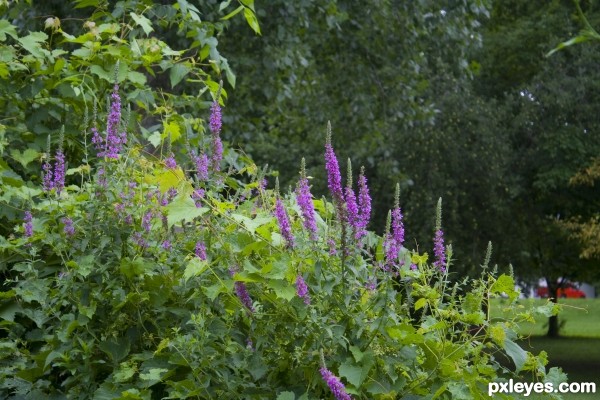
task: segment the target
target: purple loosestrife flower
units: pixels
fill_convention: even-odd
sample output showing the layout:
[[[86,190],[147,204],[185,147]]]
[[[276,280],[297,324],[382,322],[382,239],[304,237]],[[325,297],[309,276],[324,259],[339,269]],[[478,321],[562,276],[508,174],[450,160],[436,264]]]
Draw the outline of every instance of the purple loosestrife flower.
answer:
[[[208,172],[210,160],[206,154],[202,154],[198,156],[194,156],[194,161],[196,168],[198,180],[203,181],[208,180],[209,176]]]
[[[213,135],[217,135],[220,133],[222,126],[222,117],[221,108],[219,103],[218,96],[213,102],[211,106],[210,112],[209,128]]]
[[[95,146],[95,147],[98,152],[98,156],[100,156],[103,151],[105,147],[105,140],[100,134],[96,125],[94,125],[91,129],[92,134],[93,134],[92,138],[92,142]]]
[[[328,126],[325,149],[325,159],[328,183],[329,190],[338,206],[342,204],[344,200],[343,196],[339,166],[335,153],[331,143],[331,126],[328,122]]]
[[[345,192],[346,206],[347,216],[348,222],[354,231],[358,233],[358,221],[359,223],[358,212],[359,212],[357,203],[354,191],[351,187],[347,186]]]
[[[97,172],[98,179],[97,181],[99,186],[103,188],[106,188],[107,186],[107,182],[105,174],[105,170],[104,167],[100,167]]]
[[[236,281],[234,284],[234,289],[237,296],[245,307],[251,312],[255,312],[251,299],[246,286],[244,282]],[[232,268],[230,271],[231,276],[235,276],[236,268]]]
[[[103,155],[109,158],[117,159],[117,158],[126,139],[123,134],[119,134],[118,130],[119,128],[121,117],[121,100],[118,92],[119,90],[119,85],[115,83],[111,97],[111,107],[107,122],[107,130],[106,147]]]
[[[278,221],[279,226],[281,234],[285,239],[289,248],[294,248],[294,237],[292,233],[290,222],[286,211],[281,201],[278,197],[276,201],[275,211],[275,215]]]
[[[434,242],[434,252],[436,260],[433,264],[443,273],[446,269],[446,261],[444,243],[444,235],[442,230],[438,229],[435,233]]]
[[[24,217],[24,231],[25,237],[30,237],[33,235],[33,231],[32,214],[30,211],[26,211]]]
[[[73,220],[70,218],[66,217],[62,219],[64,226],[63,232],[67,235],[69,236],[73,236],[75,233],[75,229],[73,225]]]
[[[53,174],[52,169],[50,162],[46,161],[43,165],[43,188],[45,192],[48,192],[52,190],[54,186]]]
[[[151,228],[151,223],[154,216],[153,212],[151,211],[147,211],[144,215],[142,219],[142,225],[143,229],[147,232],[150,232]]]
[[[173,154],[171,153],[165,160],[165,164],[167,168],[172,170],[176,168],[177,166],[177,164]]]
[[[170,251],[172,249],[172,245],[171,241],[167,240],[164,240],[162,243],[161,247],[165,250]]]
[[[305,173],[305,161],[303,157],[301,165],[301,177],[297,187],[297,201],[302,213],[304,226],[309,232],[311,240],[317,240],[317,226],[316,224],[314,207],[311,194],[308,180]]]
[[[191,196],[195,203],[196,208],[201,208],[202,204],[201,200],[203,199],[205,194],[205,190],[201,188],[194,190]]]
[[[299,273],[296,280],[296,284],[297,294],[298,296],[303,299],[305,304],[308,305],[310,304],[310,298],[309,294],[308,287],[302,276]]]
[[[359,191],[358,204],[359,211],[358,216],[357,231],[355,235],[355,239],[359,240],[367,234],[366,229],[369,223],[371,211],[371,199],[368,188],[367,184],[367,180],[364,174],[364,167],[362,167],[358,182]]]
[[[403,216],[400,208],[398,207],[393,210],[391,215],[392,219],[391,223],[392,235],[393,239],[398,247],[399,249],[403,245],[404,239],[404,233]]]
[[[211,160],[212,167],[214,171],[220,171],[220,165],[223,158],[223,145],[221,140],[218,134],[213,134],[212,139],[213,137],[213,151],[212,155]]]
[[[135,232],[132,237],[133,242],[137,244],[138,246],[142,248],[146,248],[148,247],[148,243],[147,242],[144,238],[141,232]]]
[[[327,241],[329,248],[329,255],[332,256],[336,255],[337,253],[335,240],[332,238],[331,238],[327,240]]]
[[[198,241],[195,246],[195,255],[199,258],[204,261],[207,259],[206,251],[206,247],[204,243],[199,241]]]
[[[65,181],[66,166],[65,165],[65,158],[64,154],[62,150],[58,150],[55,157],[56,161],[55,162],[53,178],[53,186],[57,191],[59,195],[64,187]]]
[[[345,387],[338,377],[337,377],[330,371],[326,367],[321,367],[320,370],[323,379],[326,383],[337,400],[352,400],[352,397],[346,393]]]

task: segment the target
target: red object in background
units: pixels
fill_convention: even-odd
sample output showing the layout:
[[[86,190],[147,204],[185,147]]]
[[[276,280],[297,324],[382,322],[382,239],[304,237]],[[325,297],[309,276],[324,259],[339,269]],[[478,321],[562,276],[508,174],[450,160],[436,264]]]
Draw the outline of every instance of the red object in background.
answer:
[[[565,283],[564,287],[557,289],[557,297],[562,298],[585,298],[586,296],[584,292],[577,288],[574,284],[570,283]],[[548,287],[537,287],[537,294],[539,297],[546,298],[548,297]]]

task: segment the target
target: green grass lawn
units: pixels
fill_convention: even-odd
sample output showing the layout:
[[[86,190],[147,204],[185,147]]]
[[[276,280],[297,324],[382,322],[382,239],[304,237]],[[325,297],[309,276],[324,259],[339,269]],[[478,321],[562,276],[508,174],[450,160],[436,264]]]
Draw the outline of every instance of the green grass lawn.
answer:
[[[583,400],[600,399],[600,299],[560,299],[560,303],[564,304],[563,310],[559,315],[559,322],[561,326],[561,338],[548,338],[544,336],[547,330],[547,317],[540,316],[536,318],[536,322],[522,325],[519,333],[528,337],[520,343],[524,349],[536,354],[543,350],[548,353],[549,361],[548,367],[559,366],[567,373],[570,382],[595,382],[597,386],[597,394],[575,394],[563,395],[563,399],[572,399]],[[497,299],[492,303],[491,312],[492,318],[506,318],[518,312],[518,308],[508,307],[506,300]],[[520,305],[525,307],[544,304],[546,300],[534,299],[520,300]],[[532,395],[526,399],[543,399],[548,397]]]

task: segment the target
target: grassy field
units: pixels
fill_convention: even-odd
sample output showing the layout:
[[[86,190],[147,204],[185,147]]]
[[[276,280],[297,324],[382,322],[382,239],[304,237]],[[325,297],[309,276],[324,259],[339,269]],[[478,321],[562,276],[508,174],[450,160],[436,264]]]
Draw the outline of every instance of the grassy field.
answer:
[[[536,317],[536,323],[522,324],[520,333],[528,338],[520,343],[524,349],[536,354],[543,350],[548,353],[549,361],[549,367],[556,366],[560,367],[567,373],[570,382],[595,382],[597,386],[597,394],[564,394],[563,399],[588,400],[600,398],[600,299],[561,299],[560,303],[564,305],[563,310],[559,315],[562,337],[553,339],[544,336],[547,330],[547,317],[542,316]],[[505,300],[497,300],[492,303],[491,314],[492,318],[507,318],[519,311],[519,308],[508,308]],[[544,304],[546,300],[534,299],[520,300],[520,305],[525,307]],[[548,397],[531,395],[526,399],[543,399]]]

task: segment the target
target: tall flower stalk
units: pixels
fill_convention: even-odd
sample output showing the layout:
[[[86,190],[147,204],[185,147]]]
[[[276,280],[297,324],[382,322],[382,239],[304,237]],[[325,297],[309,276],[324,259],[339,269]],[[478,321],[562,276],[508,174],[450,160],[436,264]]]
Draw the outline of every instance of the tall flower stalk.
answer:
[[[362,166],[358,181],[358,188],[359,192],[358,199],[358,216],[357,227],[355,237],[356,241],[362,239],[367,233],[366,229],[368,225],[370,220],[371,210],[371,199],[364,171],[364,166]]]
[[[221,81],[216,95],[210,110],[209,126],[212,136],[212,153],[211,162],[213,170],[218,171],[220,170],[220,166],[223,156],[223,145],[220,136],[222,125],[222,116],[221,107],[219,103],[222,89],[222,81]]]
[[[436,225],[434,239],[434,248],[435,262],[432,264],[437,267],[441,273],[446,273],[446,256],[444,244],[444,233],[441,227],[442,201],[440,197],[437,204],[436,213]]]
[[[300,180],[296,189],[297,201],[302,213],[304,227],[309,231],[310,238],[313,240],[317,240],[317,227],[315,217],[315,212],[309,185],[305,169],[305,160],[303,157],[301,161]]]
[[[279,225],[280,231],[286,242],[289,248],[293,248],[295,239],[292,233],[290,222],[287,212],[281,200],[277,194],[277,196],[274,213]],[[276,186],[278,187],[278,181]]]
[[[341,176],[338,162],[331,141],[331,125],[328,121],[325,148],[325,159],[328,183],[328,187],[331,194],[338,207],[342,206],[344,199],[341,182]]]

